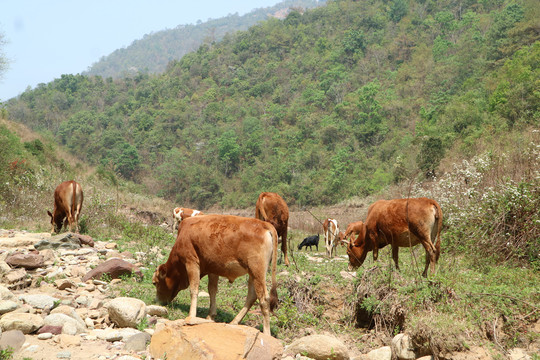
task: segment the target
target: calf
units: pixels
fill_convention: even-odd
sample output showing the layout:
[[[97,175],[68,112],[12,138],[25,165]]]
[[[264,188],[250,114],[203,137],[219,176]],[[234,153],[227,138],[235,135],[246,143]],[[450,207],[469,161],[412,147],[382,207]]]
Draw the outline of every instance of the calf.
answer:
[[[155,271],[152,281],[156,289],[157,300],[161,303],[171,302],[180,291],[189,287],[191,295],[189,318],[196,317],[198,291],[201,278],[208,274],[208,290],[210,297],[210,305],[208,318],[213,319],[216,315],[216,296],[219,276],[226,277],[231,283],[239,276],[248,274],[248,294],[244,306],[237,316],[232,320],[231,324],[238,324],[248,312],[254,302],[258,299],[263,317],[263,332],[270,336],[270,313],[277,305],[276,277],[277,257],[277,232],[271,224],[257,219],[226,215],[206,215],[184,219],[179,229],[176,241],[165,264],[160,265]],[[270,260],[272,264],[272,287],[269,296],[266,285],[266,275]]]
[[[54,192],[54,201],[53,212],[47,211],[48,214],[51,218],[51,224],[52,226],[51,233],[55,233],[60,232],[63,227],[69,226],[70,231],[73,231],[74,226],[77,233],[79,232],[78,223],[79,218],[83,202],[83,193],[81,185],[72,180],[70,181],[66,181],[57,186]]]
[[[173,211],[173,232],[175,232],[178,228],[182,220],[183,220],[189,217],[201,215],[204,215],[201,211],[193,209],[178,207],[176,207]]]
[[[369,207],[366,222],[361,227],[358,237],[347,244],[347,253],[349,257],[349,271],[362,265],[369,251],[373,251],[374,260],[378,259],[378,249],[391,244],[393,258],[396,267],[399,271],[398,256],[399,247],[411,247],[421,243],[426,251],[426,262],[423,277],[427,276],[428,266],[435,273],[435,265],[439,258],[441,242],[440,235],[443,217],[439,204],[434,200],[426,198],[410,198],[406,199],[380,200],[374,203]]]
[[[337,256],[337,245],[339,241],[339,230],[337,220],[328,218],[323,222],[323,228],[325,239],[326,255],[333,258],[333,253],[335,249],[335,251]]]
[[[312,250],[312,246],[316,246],[317,251],[318,251],[319,235],[318,233],[317,235],[313,235],[305,238],[298,246],[298,250],[301,250],[303,246],[304,247],[307,248],[308,246],[310,247],[310,251]]]

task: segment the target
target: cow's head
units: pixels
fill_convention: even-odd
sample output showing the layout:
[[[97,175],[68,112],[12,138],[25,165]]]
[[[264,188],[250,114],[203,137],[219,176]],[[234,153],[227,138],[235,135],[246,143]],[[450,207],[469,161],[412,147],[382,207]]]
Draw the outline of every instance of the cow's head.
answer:
[[[167,272],[165,264],[161,264],[156,270],[153,275],[152,280],[153,285],[156,287],[156,298],[157,302],[163,305],[169,303],[173,300],[176,295],[173,290],[170,282],[167,277]]]
[[[153,274],[152,282],[156,289],[156,300],[161,304],[166,304],[172,302],[180,290],[186,289],[189,285],[189,283],[185,266],[182,264],[175,266],[172,270],[168,263],[166,263],[159,266]]]
[[[47,211],[47,213],[51,218],[51,226],[52,224],[51,232],[52,234],[60,232],[64,224],[63,217],[58,215],[54,216],[53,215],[50,211]]]
[[[362,224],[361,230],[356,239],[355,240],[353,235],[349,241],[343,240],[343,241],[347,246],[347,254],[349,258],[349,272],[361,266],[365,260],[367,254],[372,248],[370,241],[366,237],[366,228],[365,224]]]

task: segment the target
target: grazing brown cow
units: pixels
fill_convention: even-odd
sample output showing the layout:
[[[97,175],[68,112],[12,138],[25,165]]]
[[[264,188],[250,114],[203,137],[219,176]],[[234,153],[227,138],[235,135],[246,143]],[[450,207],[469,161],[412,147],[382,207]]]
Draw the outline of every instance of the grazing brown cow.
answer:
[[[260,194],[256,203],[255,217],[258,219],[269,222],[274,226],[281,241],[281,247],[284,258],[284,265],[289,266],[289,260],[287,254],[287,237],[289,213],[288,207],[287,205],[280,195],[270,192],[264,192]]]
[[[431,266],[431,270],[435,273],[435,266],[440,254],[440,248],[441,244],[440,235],[443,217],[439,204],[434,200],[426,198],[411,198],[407,199],[381,200],[374,203],[369,207],[366,221],[356,240],[348,241],[347,252],[349,259],[349,271],[362,265],[369,251],[373,251],[373,258],[377,261],[378,249],[390,244],[392,248],[392,255],[397,269],[399,270],[398,257],[399,247],[407,247],[414,246],[420,243],[424,246],[426,253],[426,262],[423,277],[427,276],[428,267]]]
[[[50,233],[55,233],[60,232],[63,226],[65,227],[69,224],[70,231],[73,231],[73,225],[75,225],[76,232],[79,233],[78,222],[83,202],[83,193],[81,185],[72,180],[70,181],[66,181],[57,186],[54,192],[54,202],[53,213],[46,211],[51,218],[52,229]]]
[[[182,220],[191,216],[204,215],[201,211],[193,209],[178,207],[176,207],[173,211],[173,232],[177,230]]]
[[[339,232],[338,224],[337,220],[328,218],[324,220],[323,227],[324,235],[325,237],[326,255],[333,258],[333,253],[335,249],[335,251],[337,256],[337,247],[339,236],[340,230]]]
[[[206,215],[184,219],[180,225],[176,241],[165,264],[159,265],[153,276],[153,283],[156,287],[157,300],[161,303],[171,302],[179,292],[189,286],[191,295],[189,318],[196,317],[199,280],[208,274],[208,290],[210,297],[210,305],[208,318],[213,319],[217,313],[216,308],[216,296],[219,276],[226,277],[231,283],[238,277],[249,273],[248,294],[244,306],[237,316],[232,320],[231,324],[238,324],[258,298],[263,316],[263,333],[270,335],[270,313],[277,304],[276,277],[277,255],[277,234],[275,228],[268,223],[257,219],[226,215]],[[270,261],[272,261],[272,287],[269,296],[266,285],[266,275]]]

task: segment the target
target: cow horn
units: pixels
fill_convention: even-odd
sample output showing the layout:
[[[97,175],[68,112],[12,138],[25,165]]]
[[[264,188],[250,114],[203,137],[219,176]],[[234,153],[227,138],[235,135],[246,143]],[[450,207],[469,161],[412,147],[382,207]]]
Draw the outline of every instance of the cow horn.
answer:
[[[342,240],[340,241],[346,244],[349,245],[350,241],[345,240]]]

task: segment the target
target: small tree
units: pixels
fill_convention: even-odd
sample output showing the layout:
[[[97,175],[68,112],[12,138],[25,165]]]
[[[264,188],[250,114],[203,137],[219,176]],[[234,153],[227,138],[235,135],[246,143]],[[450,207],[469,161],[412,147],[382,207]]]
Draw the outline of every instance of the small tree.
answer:
[[[435,177],[435,171],[438,167],[440,162],[444,156],[445,151],[442,143],[441,139],[436,137],[427,137],[423,142],[421,146],[420,152],[417,157],[417,164],[420,169],[426,174],[426,177]]]

